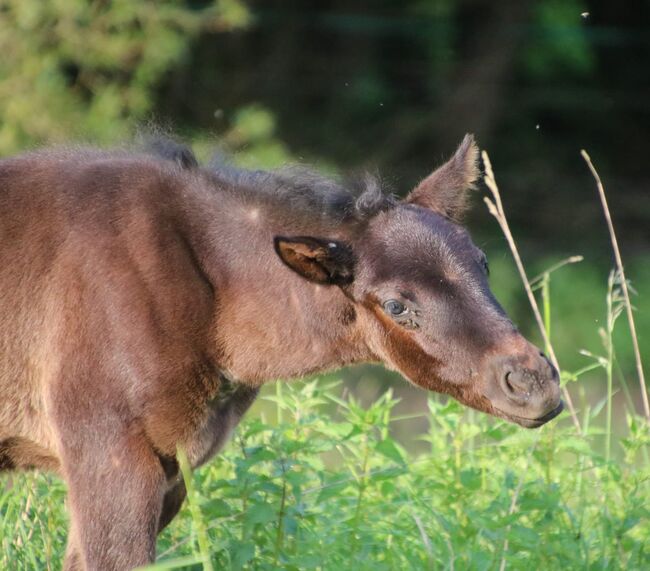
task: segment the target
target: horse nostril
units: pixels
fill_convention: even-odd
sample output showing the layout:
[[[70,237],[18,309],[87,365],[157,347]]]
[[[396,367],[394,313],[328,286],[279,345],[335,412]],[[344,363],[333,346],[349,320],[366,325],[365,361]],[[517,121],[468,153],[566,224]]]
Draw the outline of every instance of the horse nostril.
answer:
[[[505,388],[506,386],[508,392],[513,393],[515,393],[515,389],[512,384],[511,385],[510,378],[512,373],[509,370],[505,375],[504,380]]]
[[[515,370],[507,370],[500,380],[501,389],[508,399],[520,405],[524,404],[530,399],[530,388],[524,376],[519,372]]]

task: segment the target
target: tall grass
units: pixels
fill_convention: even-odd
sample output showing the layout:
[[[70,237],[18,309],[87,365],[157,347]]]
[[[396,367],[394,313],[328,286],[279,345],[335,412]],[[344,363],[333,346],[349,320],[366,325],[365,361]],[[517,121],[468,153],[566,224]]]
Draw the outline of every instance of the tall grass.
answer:
[[[422,393],[429,406],[423,416],[429,428],[417,437],[428,449],[415,455],[393,437],[395,427],[407,418],[396,415],[397,400],[391,390],[364,407],[337,382],[313,380],[271,388],[262,396],[268,407],[257,407],[242,424],[223,453],[193,475],[180,457],[189,500],[173,524],[162,534],[158,544],[159,562],[150,569],[321,569],[325,570],[478,569],[650,569],[650,428],[640,410],[641,390],[630,387],[618,372],[613,337],[622,315],[632,313],[627,282],[619,267],[611,274],[603,302],[604,326],[600,332],[602,345],[584,353],[591,362],[575,370],[561,369],[561,386],[572,395],[572,412],[534,432],[465,409],[439,396]],[[48,474],[4,475],[0,489],[0,569],[60,569],[65,543],[64,485]],[[552,323],[553,276],[578,257],[556,263],[531,282],[521,272],[537,313],[547,351],[553,356],[553,332],[564,327],[561,318]],[[585,374],[602,370],[607,387],[596,403],[587,398]],[[615,395],[620,389],[625,394],[625,429],[614,430]],[[500,199],[492,205],[507,226]]]

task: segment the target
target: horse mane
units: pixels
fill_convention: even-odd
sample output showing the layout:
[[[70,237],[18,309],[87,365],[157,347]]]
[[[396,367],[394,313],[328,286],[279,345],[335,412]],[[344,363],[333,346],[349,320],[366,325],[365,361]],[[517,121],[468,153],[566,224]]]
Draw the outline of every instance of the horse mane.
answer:
[[[393,206],[395,202],[393,197],[385,192],[378,178],[369,174],[341,181],[326,177],[305,166],[289,166],[273,171],[248,171],[230,168],[226,171],[220,170],[216,171],[217,176],[223,176],[235,183],[238,191],[244,193],[253,200],[259,200],[270,206],[289,212],[295,217],[318,218],[321,222],[337,224],[347,222],[362,222]]]
[[[367,221],[379,213],[394,206],[396,199],[392,194],[386,191],[379,177],[366,173],[360,176],[341,179],[327,177],[304,165],[293,165],[270,171],[252,170],[236,167],[222,154],[217,154],[204,168],[221,186],[226,186],[246,200],[255,203],[260,202],[284,215],[289,213],[296,218],[315,219],[325,224],[360,223]],[[193,170],[201,166],[189,146],[164,136],[148,139],[144,151],[156,157],[171,161],[186,170]]]

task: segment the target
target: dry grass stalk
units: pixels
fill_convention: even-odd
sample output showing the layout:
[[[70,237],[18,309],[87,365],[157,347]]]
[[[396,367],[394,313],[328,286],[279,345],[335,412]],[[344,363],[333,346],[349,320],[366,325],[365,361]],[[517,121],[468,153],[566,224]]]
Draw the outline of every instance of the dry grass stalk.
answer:
[[[482,154],[485,170],[485,182],[494,198],[494,202],[485,196],[484,200],[490,212],[495,218],[499,224],[512,252],[518,270],[522,280],[538,326],[544,342],[546,350],[555,368],[560,372],[560,367],[553,348],[548,337],[537,303],[527,276],[504,212],[500,195],[494,176],[491,164],[487,153],[483,150]],[[567,389],[563,387],[563,396],[569,412],[578,433],[582,434],[582,429],[575,410],[570,394]]]
[[[609,209],[603,185],[599,175],[594,166],[587,152],[582,149],[581,154],[588,166],[596,182],[597,187],[608,228],[615,257],[617,267],[621,281],[621,286],[624,298],[629,327],[632,339],[644,411],[646,419],[650,424],[650,409],[638,341],[632,307],[620,252]]]

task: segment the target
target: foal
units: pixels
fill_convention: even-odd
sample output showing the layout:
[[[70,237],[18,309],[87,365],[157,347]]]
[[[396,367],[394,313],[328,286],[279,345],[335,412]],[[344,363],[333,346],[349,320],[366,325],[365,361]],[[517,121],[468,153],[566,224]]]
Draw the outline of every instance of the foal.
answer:
[[[519,334],[489,291],[486,258],[459,223],[467,193],[477,178],[477,147],[468,135],[452,158],[426,178],[401,202],[384,193],[373,178],[351,188],[304,172],[250,173],[223,167],[202,169],[188,150],[164,144],[149,155],[81,149],[42,151],[0,161],[0,470],[38,468],[56,471],[68,482],[71,525],[64,569],[125,570],[154,561],[156,535],[177,513],[185,494],[176,459],[177,447],[184,447],[194,468],[215,454],[268,379],[297,377],[358,362],[379,362],[425,389],[445,393],[475,409],[530,427],[542,425],[562,411],[557,374],[546,358]]]

